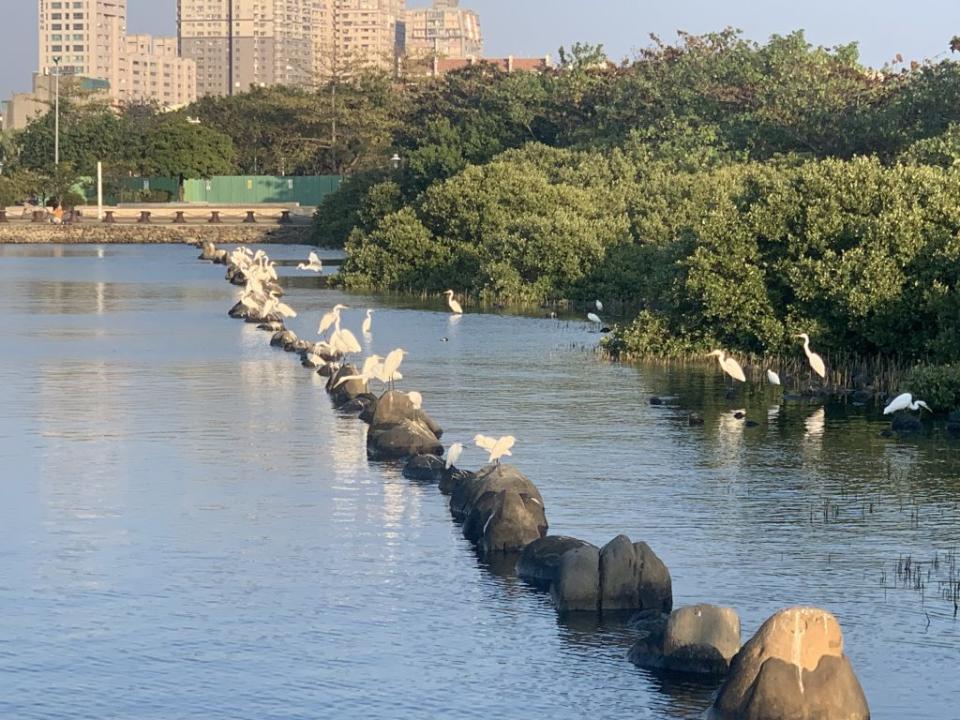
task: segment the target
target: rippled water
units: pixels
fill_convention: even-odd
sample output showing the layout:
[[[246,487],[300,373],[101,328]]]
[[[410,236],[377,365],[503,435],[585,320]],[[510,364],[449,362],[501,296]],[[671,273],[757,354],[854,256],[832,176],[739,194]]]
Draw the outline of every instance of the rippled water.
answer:
[[[461,718],[696,718],[708,704],[712,689],[649,674],[624,659],[632,636],[623,626],[559,623],[545,596],[533,593],[503,568],[483,566],[455,527],[437,488],[406,481],[394,465],[366,462],[364,424],[332,412],[318,377],[267,344],[268,336],[225,315],[237,292],[223,281],[223,267],[197,262],[194,248],[174,246],[0,246],[0,383],[3,393],[0,434],[0,718],[428,718],[443,714]],[[877,719],[956,717],[959,623],[939,584],[955,573],[960,487],[958,446],[934,426],[919,440],[881,439],[875,410],[787,401],[764,389],[728,403],[715,368],[634,368],[600,362],[590,350],[598,337],[585,323],[469,313],[456,322],[437,304],[421,307],[318,289],[314,278],[286,266],[287,301],[301,311],[292,328],[310,337],[321,311],[345,300],[345,324],[358,332],[364,308],[375,307],[372,350],[406,347],[405,387],[423,392],[426,409],[446,428],[445,441],[466,440],[477,432],[518,436],[513,460],[542,490],[552,531],[603,543],[621,531],[650,543],[672,570],[676,605],[703,601],[732,605],[742,614],[745,639],[774,610],[800,602],[829,608],[840,618],[851,658]],[[269,247],[274,258],[303,258],[303,248]],[[922,569],[903,581],[896,567],[907,556]],[[759,425],[750,428],[731,414],[742,407]],[[469,449],[460,465],[479,466],[483,456]],[[703,413],[704,427],[688,426],[690,411]]]

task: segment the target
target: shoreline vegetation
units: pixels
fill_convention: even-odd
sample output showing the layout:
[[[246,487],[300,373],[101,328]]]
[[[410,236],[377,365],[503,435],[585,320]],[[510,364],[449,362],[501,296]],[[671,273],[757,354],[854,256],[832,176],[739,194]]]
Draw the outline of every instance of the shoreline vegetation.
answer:
[[[632,319],[617,324],[602,344],[603,353],[620,360],[698,360],[717,347],[753,364],[780,367],[798,389],[810,389],[797,334],[806,332],[832,372],[812,391],[885,397],[908,389],[942,412],[960,405],[960,201],[960,65],[952,59],[893,65],[877,70],[860,65],[855,45],[813,48],[800,32],[756,44],[728,30],[703,36],[682,35],[675,45],[655,39],[632,63],[615,66],[605,61],[601,48],[579,45],[564,53],[555,73],[509,75],[481,65],[446,77],[415,96],[399,116],[391,140],[402,161],[398,169],[357,172],[319,206],[314,223],[316,243],[342,245],[348,254],[337,282],[351,289],[438,294],[451,287],[469,303],[552,307],[561,302],[587,313],[598,298],[608,307],[632,309]]]

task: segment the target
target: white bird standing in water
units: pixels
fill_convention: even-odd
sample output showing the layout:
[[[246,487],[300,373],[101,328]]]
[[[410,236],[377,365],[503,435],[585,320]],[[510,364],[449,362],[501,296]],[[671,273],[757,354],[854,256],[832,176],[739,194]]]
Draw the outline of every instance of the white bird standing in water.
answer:
[[[463,313],[462,307],[458,301],[454,299],[454,292],[451,288],[444,293],[447,297],[448,306],[453,313],[458,315]]]
[[[261,313],[263,317],[268,317],[274,314],[275,312],[283,317],[291,318],[297,316],[297,313],[288,305],[280,301],[273,295],[269,295],[264,304]]]
[[[596,311],[601,312],[603,311],[603,306],[602,302],[598,299],[595,302]]]
[[[371,333],[372,323],[372,313],[375,312],[371,309],[367,309],[365,318],[362,324],[362,332],[364,335],[368,335]]]
[[[315,252],[311,251],[308,256],[308,263],[300,263],[297,265],[298,269],[316,272],[322,271],[322,262]]]
[[[884,409],[882,414],[886,415],[907,409],[914,411],[923,408],[932,413],[932,411],[925,401],[918,399],[914,401],[911,393],[904,393],[894,398]]]
[[[766,376],[769,384],[779,386],[781,385],[781,380],[778,374],[774,371],[770,369],[766,369]]]
[[[802,333],[796,336],[804,340],[804,351],[808,359],[810,365],[813,371],[822,378],[825,378],[826,370],[824,362],[818,353],[811,351],[809,344],[809,337],[806,333]]]
[[[342,329],[338,326],[330,338],[330,344],[336,354],[344,355],[362,352],[362,348],[353,333],[346,329]]]
[[[744,383],[746,379],[741,366],[733,357],[727,357],[723,350],[715,350],[708,354],[708,357],[716,356],[723,372],[732,378]]]
[[[348,306],[336,304],[333,309],[322,316],[318,330],[318,334],[321,335],[325,333],[329,328],[339,322],[340,314],[341,310],[348,309]]]
[[[445,469],[450,469],[459,458],[463,450],[463,443],[453,443],[448,450],[445,465]]]
[[[598,327],[601,325],[602,321],[600,317],[594,313],[590,312],[585,315],[590,323],[595,323]]]

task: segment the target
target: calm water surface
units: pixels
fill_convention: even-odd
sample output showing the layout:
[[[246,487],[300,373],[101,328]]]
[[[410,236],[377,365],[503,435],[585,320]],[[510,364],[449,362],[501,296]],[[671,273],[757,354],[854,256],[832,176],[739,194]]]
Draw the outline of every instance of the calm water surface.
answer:
[[[364,424],[331,411],[321,379],[267,344],[267,335],[226,316],[237,291],[223,281],[223,267],[197,262],[194,248],[173,246],[0,246],[0,408],[0,718],[60,718],[430,718],[698,718],[713,690],[652,675],[625,660],[632,633],[621,626],[560,623],[546,598],[529,590],[507,569],[483,566],[459,534],[437,489],[404,480],[396,466],[366,462]],[[320,313],[341,300],[352,306],[343,319],[358,335],[364,308],[376,307],[371,351],[406,347],[405,387],[423,392],[426,409],[445,427],[447,443],[480,433],[517,435],[513,461],[543,492],[552,531],[603,543],[621,531],[650,543],[672,570],[676,606],[702,601],[732,605],[742,614],[745,640],[766,617],[787,604],[810,603],[833,610],[844,628],[847,649],[877,718],[958,718],[960,635],[953,603],[940,592],[956,572],[960,452],[934,425],[925,438],[903,441],[879,438],[884,422],[862,408],[785,401],[762,388],[736,401],[724,401],[722,381],[713,369],[633,368],[600,362],[589,350],[598,338],[587,323],[479,314],[453,319],[437,304],[419,307],[318,289],[315,279],[286,266],[287,301],[302,313],[290,325],[311,337]],[[922,569],[904,581],[895,571],[907,556]],[[305,257],[303,248],[270,247],[272,257]],[[731,414],[742,407],[760,425],[748,428]],[[460,465],[477,467],[484,457],[468,449]],[[705,426],[688,427],[690,410],[704,414]],[[653,393],[667,399],[664,406],[648,405]]]

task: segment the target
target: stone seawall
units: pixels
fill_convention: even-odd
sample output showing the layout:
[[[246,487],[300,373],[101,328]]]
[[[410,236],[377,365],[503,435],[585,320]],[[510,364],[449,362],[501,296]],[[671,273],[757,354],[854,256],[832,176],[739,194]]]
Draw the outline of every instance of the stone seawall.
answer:
[[[208,240],[218,244],[264,243],[279,244],[309,244],[311,227],[307,225],[297,226],[236,225],[232,226],[203,225],[189,226],[104,225],[100,224],[58,226],[50,224],[0,224],[0,244],[164,244],[191,243]]]

